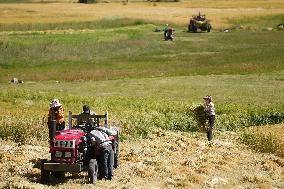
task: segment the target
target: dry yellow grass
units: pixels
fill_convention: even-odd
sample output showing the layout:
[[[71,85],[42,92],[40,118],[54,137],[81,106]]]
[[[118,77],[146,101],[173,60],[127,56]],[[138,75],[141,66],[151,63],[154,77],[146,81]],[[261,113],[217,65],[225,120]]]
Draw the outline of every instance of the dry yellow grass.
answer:
[[[196,1],[173,3],[156,3],[156,7],[151,3],[131,3],[124,5],[121,3],[107,3],[89,4],[67,3],[47,3],[41,4],[37,3],[29,4],[0,4],[0,15],[1,17],[0,24],[23,23],[48,23],[72,21],[87,21],[99,19],[103,17],[120,17],[141,18],[146,20],[155,21],[163,23],[173,23],[183,25],[187,25],[190,15],[196,14],[200,11],[206,14],[212,20],[212,24],[216,27],[220,27],[227,26],[226,18],[239,18],[243,16],[249,16],[272,15],[284,13],[284,2],[280,0],[264,1],[240,1],[204,1],[200,2]]]
[[[284,128],[284,125],[279,124],[281,125],[265,126],[257,127],[253,127],[246,129],[246,132],[250,133],[256,136],[257,137],[266,137],[271,136],[276,143],[277,141],[277,146],[278,146],[277,150],[275,153],[280,156],[283,157],[284,157],[284,133],[282,132]]]
[[[205,135],[200,133],[193,134],[176,132],[166,132],[159,130],[148,139],[136,141],[126,141],[121,143],[121,150],[120,167],[115,170],[115,175],[112,181],[98,181],[97,188],[169,188],[264,188],[269,187],[280,188],[284,188],[283,170],[284,172],[283,163],[284,159],[273,155],[256,153],[237,143],[236,140],[236,133],[231,132],[225,133],[215,133],[214,143],[212,147],[208,147]],[[0,156],[0,166],[2,171],[0,174],[0,188],[8,185],[12,188],[49,188],[39,183],[40,172],[36,165],[39,159],[48,157],[48,148],[35,145],[16,146],[16,144],[5,141],[1,141]],[[92,184],[86,184],[86,174],[72,175],[68,174],[64,183],[53,184],[53,188],[92,188]]]

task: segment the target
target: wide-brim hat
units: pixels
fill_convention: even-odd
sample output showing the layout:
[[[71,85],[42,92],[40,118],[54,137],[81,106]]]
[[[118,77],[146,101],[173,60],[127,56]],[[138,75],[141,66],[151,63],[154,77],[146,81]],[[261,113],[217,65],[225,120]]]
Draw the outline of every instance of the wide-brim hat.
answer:
[[[202,98],[205,100],[212,100],[212,97],[210,95],[208,95]]]

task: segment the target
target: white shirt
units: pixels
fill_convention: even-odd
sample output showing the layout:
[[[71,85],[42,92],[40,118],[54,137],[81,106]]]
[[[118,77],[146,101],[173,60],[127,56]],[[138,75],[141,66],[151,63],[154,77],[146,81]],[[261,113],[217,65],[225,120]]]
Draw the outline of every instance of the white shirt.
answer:
[[[113,143],[109,140],[108,139],[108,135],[105,133],[101,131],[96,130],[92,130],[89,134],[90,134],[90,136],[92,143],[97,143],[97,144],[102,146],[107,145]]]
[[[204,111],[209,115],[215,115],[215,110],[214,103],[212,102],[208,102],[210,103],[205,103],[205,106]]]

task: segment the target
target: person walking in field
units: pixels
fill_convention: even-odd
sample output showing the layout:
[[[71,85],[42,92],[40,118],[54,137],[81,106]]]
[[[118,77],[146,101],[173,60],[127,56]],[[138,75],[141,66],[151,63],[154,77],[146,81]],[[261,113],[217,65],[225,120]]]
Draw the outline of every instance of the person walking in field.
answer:
[[[204,110],[206,117],[206,118],[209,122],[209,126],[207,130],[207,138],[210,143],[213,138],[213,131],[215,119],[215,107],[211,96],[208,95],[203,98],[205,101],[204,106]]]
[[[48,115],[48,126],[51,122],[51,120],[56,120],[56,131],[59,131],[64,130],[65,126],[64,115],[64,109],[58,99],[53,99],[50,103],[50,107]]]

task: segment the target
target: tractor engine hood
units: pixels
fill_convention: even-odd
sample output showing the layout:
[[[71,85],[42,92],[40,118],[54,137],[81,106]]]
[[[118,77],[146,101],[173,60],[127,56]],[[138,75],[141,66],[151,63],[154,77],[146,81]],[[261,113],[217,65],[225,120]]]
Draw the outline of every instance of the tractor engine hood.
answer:
[[[57,132],[55,137],[54,140],[66,140],[70,141],[71,140],[75,140],[77,144],[80,140],[82,136],[83,137],[85,134],[82,130],[74,129],[67,129],[69,130],[60,131],[62,132]]]

